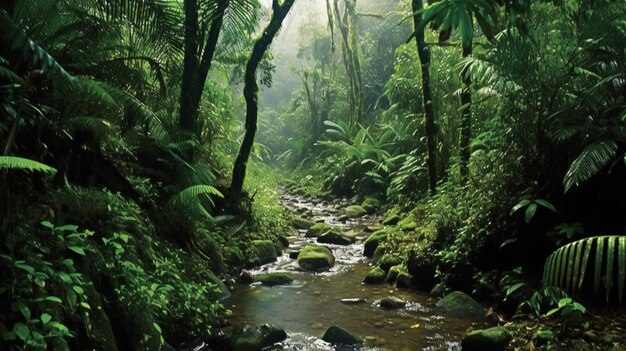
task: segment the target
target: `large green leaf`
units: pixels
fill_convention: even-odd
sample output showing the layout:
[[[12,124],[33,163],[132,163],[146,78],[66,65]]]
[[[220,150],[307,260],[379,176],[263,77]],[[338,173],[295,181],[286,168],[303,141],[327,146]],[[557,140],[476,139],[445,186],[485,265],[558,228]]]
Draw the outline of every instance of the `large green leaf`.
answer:
[[[618,147],[615,141],[611,140],[602,140],[594,143],[586,147],[576,159],[572,163],[564,178],[564,183],[565,191],[570,190],[573,186],[577,186],[591,178],[599,172],[615,158]]]
[[[58,171],[54,168],[39,162],[29,159],[19,157],[9,156],[0,156],[0,169],[4,169],[23,170],[33,172],[38,172],[45,173],[54,174]]]
[[[619,237],[618,254],[619,255],[618,262],[618,295],[619,305],[622,306],[623,299],[624,293],[624,289],[626,278],[626,236]]]

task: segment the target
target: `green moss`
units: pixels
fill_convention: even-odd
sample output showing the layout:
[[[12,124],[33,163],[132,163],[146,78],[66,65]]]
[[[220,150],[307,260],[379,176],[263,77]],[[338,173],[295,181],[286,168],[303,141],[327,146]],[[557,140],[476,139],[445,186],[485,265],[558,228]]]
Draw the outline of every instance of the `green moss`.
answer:
[[[302,249],[299,254],[297,260],[298,265],[303,269],[309,271],[322,271],[330,269],[334,265],[335,259],[331,251],[327,248],[322,246],[314,245],[309,245]]]
[[[368,197],[362,202],[361,207],[362,207],[366,210],[368,214],[372,214],[376,212],[381,206],[381,202],[377,199],[376,198]]]
[[[276,248],[273,241],[269,240],[252,240],[252,251],[256,256],[259,260],[261,264],[269,263],[277,260],[277,255]]]
[[[367,212],[363,207],[356,205],[352,205],[345,208],[345,213],[348,218],[358,218],[363,216],[368,213]]]
[[[400,265],[403,261],[401,257],[395,255],[391,255],[387,254],[389,255],[384,255],[381,259],[376,262],[384,271],[389,271],[389,269],[393,266]]]
[[[454,316],[477,319],[481,319],[485,318],[483,305],[481,305],[465,293],[458,291],[454,291],[446,296],[437,303],[437,306],[442,308]]]
[[[254,277],[255,281],[259,282],[264,285],[270,286],[283,285],[290,284],[294,280],[293,276],[289,273],[279,272],[274,272],[272,273],[261,274]]]
[[[414,231],[418,226],[416,222],[410,217],[407,217],[398,222],[397,226],[402,230],[407,232]]]
[[[384,270],[379,267],[374,267],[376,268],[371,269],[366,276],[363,281],[363,283],[368,284],[379,284],[385,282],[386,274]]]
[[[504,351],[507,345],[511,339],[511,335],[505,327],[500,326],[487,329],[473,331],[464,336],[461,343],[464,351]]]
[[[364,255],[367,257],[372,257],[376,249],[380,243],[387,239],[389,233],[385,229],[375,232],[366,239],[364,243]]]
[[[318,237],[322,234],[332,229],[333,228],[324,223],[316,223],[308,229],[307,234],[306,232],[306,237]]]
[[[387,281],[385,282],[391,283],[395,282],[398,275],[401,271],[402,269],[402,265],[396,265],[392,267],[391,267],[388,272],[385,280]]]
[[[314,222],[304,218],[296,216],[293,220],[293,224],[294,228],[299,229],[308,229],[314,225],[315,224]]]

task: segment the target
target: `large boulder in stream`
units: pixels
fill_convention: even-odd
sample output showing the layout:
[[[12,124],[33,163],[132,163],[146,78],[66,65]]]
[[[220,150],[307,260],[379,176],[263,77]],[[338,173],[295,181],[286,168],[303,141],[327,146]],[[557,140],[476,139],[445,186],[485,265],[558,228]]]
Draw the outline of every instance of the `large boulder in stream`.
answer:
[[[305,237],[318,237],[324,233],[332,229],[330,226],[324,223],[315,223],[314,225],[310,227],[306,233]]]
[[[371,269],[369,273],[366,276],[363,281],[363,283],[368,284],[379,284],[385,282],[386,274],[384,270],[379,267],[374,267],[376,268]]]
[[[276,247],[273,241],[269,240],[252,240],[252,251],[256,256],[254,262],[257,258],[260,264],[266,264],[277,260],[277,252]]]
[[[309,245],[301,250],[297,258],[297,262],[300,267],[301,268],[308,271],[312,271],[316,272],[323,271],[330,269],[334,265],[335,259],[331,251],[327,248],[323,246],[315,245]]]
[[[468,295],[459,291],[454,291],[444,297],[437,303],[437,307],[443,308],[447,312],[450,314],[458,317],[475,319],[479,320],[485,318],[485,315],[483,306]]]
[[[387,239],[388,233],[384,229],[375,232],[366,239],[364,243],[364,255],[371,258],[376,250],[376,249],[380,243]]]
[[[381,206],[381,201],[375,198],[369,197],[362,202],[361,207],[362,207],[366,210],[368,214],[372,214],[376,212]]]
[[[399,298],[395,297],[386,297],[388,298],[383,298],[380,302],[380,307],[386,309],[400,309],[405,307],[407,303],[407,302]]]
[[[336,326],[330,326],[325,332],[322,337],[322,341],[323,340],[334,345],[354,345],[363,344],[363,340],[359,337],[352,334],[346,330],[340,327]]]
[[[293,227],[297,229],[308,229],[314,225],[315,224],[314,222],[304,218],[296,216],[293,221]]]
[[[287,335],[283,329],[267,324],[266,325],[256,326],[246,326],[235,331],[233,333],[230,337],[230,345],[232,350],[237,351],[260,351],[265,348],[273,345],[286,339]]]
[[[363,216],[367,214],[367,212],[362,206],[356,205],[352,205],[345,208],[345,215],[349,218],[358,218]]]
[[[349,245],[353,243],[354,239],[346,236],[339,232],[335,230],[330,230],[317,238],[317,242],[322,243],[328,244],[343,245]]]
[[[511,339],[511,335],[505,327],[500,326],[487,329],[477,330],[470,332],[464,336],[461,342],[462,348],[463,351],[504,351]]]
[[[283,285],[290,284],[294,280],[293,276],[289,273],[283,272],[274,272],[270,273],[260,274],[254,277],[254,280],[261,283],[262,285],[271,286]]]

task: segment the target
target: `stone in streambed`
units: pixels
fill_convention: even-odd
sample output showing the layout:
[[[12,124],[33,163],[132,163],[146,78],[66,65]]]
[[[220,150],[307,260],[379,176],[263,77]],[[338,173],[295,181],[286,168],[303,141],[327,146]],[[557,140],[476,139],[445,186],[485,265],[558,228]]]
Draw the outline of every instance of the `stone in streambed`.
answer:
[[[391,267],[402,264],[402,260],[400,257],[393,255],[385,255],[385,256],[381,258],[378,262],[378,264],[383,270],[388,271],[389,271]]]
[[[386,277],[386,282],[391,283],[395,282],[399,274],[402,270],[403,266],[401,264],[391,267],[388,271]]]
[[[330,326],[326,331],[322,337],[322,341],[323,340],[334,345],[354,345],[363,344],[363,341],[360,337],[352,335],[352,334],[344,329],[337,326]]]
[[[353,305],[364,303],[366,302],[366,299],[362,298],[342,298],[344,299],[340,299],[340,302],[344,304]]]
[[[248,284],[253,282],[254,281],[254,277],[250,271],[243,269],[245,270],[242,270],[240,275],[239,277],[241,282],[244,283]]]
[[[367,211],[362,207],[358,205],[352,205],[345,208],[345,215],[349,218],[358,218],[363,216],[367,214]]]
[[[305,236],[308,237],[318,237],[324,233],[332,229],[330,226],[324,223],[316,223],[308,229]]]
[[[386,274],[384,270],[379,267],[375,267],[367,274],[363,281],[363,283],[368,284],[379,284],[385,282]]]
[[[381,308],[390,309],[398,309],[403,308],[406,306],[407,302],[403,300],[396,297],[386,297],[388,298],[383,298],[380,302],[380,306]]]
[[[349,238],[343,235],[339,232],[334,230],[332,230],[323,234],[317,238],[317,242],[322,243],[328,244],[343,245],[349,245],[353,243],[354,239]]]
[[[300,267],[305,270],[310,271],[324,271],[330,269],[334,265],[335,259],[331,251],[327,248],[322,246],[314,245],[309,245],[302,249],[300,253],[297,258],[297,262]]]
[[[282,329],[268,324],[260,326],[246,326],[235,331],[230,337],[230,345],[232,350],[239,351],[260,351],[265,348],[273,345],[286,339],[288,334]]]
[[[371,258],[376,250],[380,243],[386,240],[388,235],[387,231],[383,230],[378,230],[380,231],[375,232],[366,239],[364,243],[364,255]]]
[[[461,342],[462,348],[463,351],[504,351],[507,345],[511,339],[511,335],[505,327],[500,326],[487,329],[473,331],[464,336]]]
[[[398,275],[396,279],[396,287],[403,288],[408,288],[412,287],[412,284],[413,278],[409,273],[401,271]]]
[[[293,251],[289,252],[289,258],[292,259],[297,259],[298,255],[300,254],[300,250],[296,250],[298,251]]]
[[[255,277],[255,281],[260,282],[264,285],[269,286],[273,286],[290,284],[294,279],[292,275],[288,273],[280,272],[275,272],[271,273],[260,274]]]
[[[367,212],[368,214],[372,214],[376,212],[381,206],[381,202],[378,199],[369,197],[364,200],[361,205]]]
[[[465,293],[458,291],[454,291],[446,296],[437,303],[437,307],[441,307],[450,314],[459,317],[475,319],[479,320],[485,318],[484,310],[483,306]]]
[[[252,249],[261,264],[264,264],[276,261],[277,259],[277,255],[276,248],[274,244],[271,240],[252,240]]]

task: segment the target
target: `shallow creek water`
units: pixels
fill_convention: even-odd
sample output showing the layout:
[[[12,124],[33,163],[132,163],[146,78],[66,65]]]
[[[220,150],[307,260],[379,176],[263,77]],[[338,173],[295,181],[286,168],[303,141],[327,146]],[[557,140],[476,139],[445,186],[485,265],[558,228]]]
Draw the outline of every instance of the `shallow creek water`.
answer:
[[[315,221],[324,220],[327,224],[360,233],[355,243],[347,246],[327,245],[336,257],[335,265],[329,272],[317,273],[301,272],[294,260],[289,258],[288,253],[315,241],[315,238],[304,238],[305,231],[295,230],[289,238],[290,246],[277,261],[260,267],[251,273],[256,274],[267,272],[285,271],[294,273],[296,281],[289,285],[273,287],[236,285],[232,295],[225,303],[234,312],[231,325],[272,323],[285,329],[289,337],[279,348],[286,350],[335,350],[319,338],[329,326],[336,325],[364,338],[367,342],[362,350],[427,350],[431,351],[460,350],[459,341],[472,322],[449,316],[435,306],[437,300],[426,294],[408,289],[397,289],[389,284],[367,285],[360,283],[370,269],[367,258],[363,256],[363,241],[369,234],[362,232],[365,227],[377,222],[380,218],[367,216],[355,221],[340,221],[342,212],[326,202],[315,198],[305,199],[287,194],[282,194],[281,199],[286,207]],[[409,302],[403,310],[384,310],[377,305],[381,298],[394,296]],[[358,304],[344,304],[339,301],[344,298],[364,298],[365,302]]]

